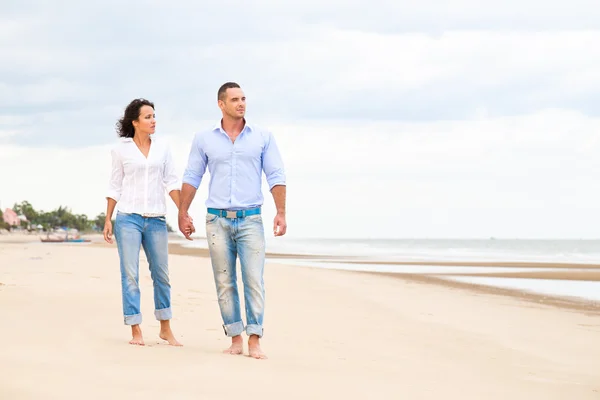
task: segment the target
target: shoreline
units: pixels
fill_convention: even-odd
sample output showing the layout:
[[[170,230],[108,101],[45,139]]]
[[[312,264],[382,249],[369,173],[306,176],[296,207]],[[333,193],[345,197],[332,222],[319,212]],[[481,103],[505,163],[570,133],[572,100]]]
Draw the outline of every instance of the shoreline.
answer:
[[[499,287],[471,282],[462,282],[450,279],[447,277],[465,277],[516,278],[547,280],[572,280],[600,282],[600,264],[590,264],[546,262],[478,261],[392,261],[348,260],[354,257],[310,255],[304,254],[286,254],[267,252],[267,264],[278,264],[278,260],[286,260],[295,259],[307,262],[316,261],[330,263],[333,270],[342,270],[346,272],[383,276],[415,283],[433,285],[463,290],[473,293],[515,298],[539,305],[548,305],[592,315],[600,315],[600,302],[579,297],[543,294],[520,289]],[[348,264],[397,265],[401,266],[480,267],[498,267],[539,269],[558,268],[562,271],[473,272],[433,273],[363,271],[338,269],[334,268],[337,261]],[[209,258],[209,252],[207,248],[188,247],[170,240],[168,246],[169,255]],[[104,248],[116,248],[115,244],[107,244],[100,235],[87,235],[92,241],[88,243],[66,243],[61,245],[75,247],[86,246]],[[0,237],[0,243],[11,244],[38,243],[39,238],[28,235],[13,235]],[[319,267],[308,265],[303,266],[286,263],[279,264],[301,268],[324,269]]]
[[[554,268],[573,269],[575,271],[500,272],[479,273],[447,273],[429,274],[369,271],[343,271],[353,273],[388,277],[415,283],[433,285],[463,290],[478,294],[511,297],[537,305],[548,305],[579,312],[589,315],[600,315],[600,302],[583,298],[556,295],[540,294],[520,289],[504,288],[475,283],[461,282],[443,278],[443,276],[464,276],[475,277],[548,279],[600,281],[600,265],[596,266],[587,263],[587,268],[575,263],[519,262],[463,262],[445,261],[419,262],[404,261],[392,264],[399,265],[416,265],[498,267]],[[209,249],[186,247],[179,243],[169,242],[169,255],[209,258]],[[289,254],[283,257],[276,253],[267,253],[267,257],[274,258],[267,264],[277,264],[277,258],[288,259],[301,259],[308,262],[322,257],[305,255],[298,256]],[[333,267],[336,260],[342,260],[347,264],[346,257],[328,256]],[[289,264],[284,265],[292,267],[310,269],[323,269],[318,267],[308,265],[304,266]],[[104,247],[114,247],[103,242],[92,242],[91,246]],[[369,261],[364,263],[375,264],[383,264]],[[363,262],[351,262],[359,265]]]
[[[600,315],[600,302],[573,297],[539,294],[517,289],[501,288],[473,283],[459,282],[441,278],[438,274],[396,273],[392,272],[346,271],[355,273],[389,277],[412,282],[468,290],[479,294],[507,296],[540,305],[548,305],[580,312],[590,315]],[[538,279],[560,279],[579,280],[578,277],[593,277],[592,281],[600,281],[600,270],[578,275],[578,271],[565,272],[559,271],[520,272],[506,273],[453,273],[447,275],[458,276],[515,277]],[[408,262],[392,263],[396,265],[425,265],[448,266],[495,266],[541,268],[557,268],[590,269],[600,268],[600,264],[595,267],[582,268],[580,264],[560,263],[536,263],[502,262],[497,263],[489,262]],[[208,249],[186,247],[178,243],[169,243],[169,254],[209,258]],[[310,261],[322,256],[310,256],[306,255],[298,256],[289,254],[283,257],[276,253],[267,253],[267,257],[275,258],[271,263],[277,264],[276,258],[291,259],[295,258]],[[319,268],[311,266],[302,266],[286,264],[297,268]],[[330,260],[344,259],[343,257],[329,256]],[[362,264],[362,262],[356,261],[351,263]],[[369,261],[370,265],[379,263]],[[336,261],[329,261],[334,265]]]
[[[551,306],[567,310],[579,312],[589,316],[600,316],[600,302],[589,300],[583,298],[554,295],[540,294],[518,289],[504,288],[473,283],[455,281],[441,278],[437,275],[402,274],[382,272],[370,272],[356,271],[360,273],[382,275],[397,279],[418,283],[427,284],[468,291],[476,295],[483,295],[502,296],[525,301],[533,306]],[[491,273],[489,277],[495,277]]]

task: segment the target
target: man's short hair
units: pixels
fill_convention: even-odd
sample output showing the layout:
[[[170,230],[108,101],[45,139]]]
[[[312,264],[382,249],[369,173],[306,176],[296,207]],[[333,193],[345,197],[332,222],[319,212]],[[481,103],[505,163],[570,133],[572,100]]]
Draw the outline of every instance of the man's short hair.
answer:
[[[239,84],[238,84],[234,82],[226,82],[219,88],[218,93],[218,100],[226,101],[226,93],[227,89],[232,88],[240,88]]]

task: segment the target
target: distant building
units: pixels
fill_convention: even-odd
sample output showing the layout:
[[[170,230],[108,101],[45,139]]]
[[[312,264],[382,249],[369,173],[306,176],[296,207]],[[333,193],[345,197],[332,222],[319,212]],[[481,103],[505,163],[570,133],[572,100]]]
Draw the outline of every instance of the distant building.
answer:
[[[23,216],[19,216],[16,212],[11,209],[7,208],[3,213],[3,219],[6,224],[13,226],[20,226]]]

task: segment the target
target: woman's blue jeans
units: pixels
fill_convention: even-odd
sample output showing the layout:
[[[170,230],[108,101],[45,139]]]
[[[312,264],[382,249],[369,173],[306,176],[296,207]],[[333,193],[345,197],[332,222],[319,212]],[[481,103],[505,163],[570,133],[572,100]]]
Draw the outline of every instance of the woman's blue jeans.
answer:
[[[118,212],[116,218],[114,231],[120,258],[120,263],[124,324],[129,325],[136,325],[142,323],[142,316],[140,308],[139,267],[140,251],[143,247],[148,262],[154,289],[155,316],[157,320],[168,320],[172,318],[168,264],[168,233],[165,217],[144,217],[138,214],[129,214]]]

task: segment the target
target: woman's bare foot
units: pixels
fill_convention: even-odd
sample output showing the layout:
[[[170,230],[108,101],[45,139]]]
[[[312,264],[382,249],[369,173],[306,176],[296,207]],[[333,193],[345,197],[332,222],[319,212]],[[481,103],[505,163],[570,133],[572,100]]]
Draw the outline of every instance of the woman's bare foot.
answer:
[[[248,341],[249,352],[249,356],[256,359],[267,359],[267,356],[262,352],[259,341],[259,337],[256,335],[251,335]]]
[[[161,329],[159,335],[160,338],[168,342],[170,344],[168,345],[177,346],[183,346],[181,343],[176,340],[170,326],[170,321],[168,320],[163,320],[165,321],[160,321],[161,323]]]
[[[227,349],[224,350],[223,353],[235,355],[238,355],[243,354],[243,341],[241,335],[237,335],[239,336],[232,337],[232,342],[231,346]]]
[[[132,325],[132,339],[133,340],[129,341],[129,344],[142,346],[146,345],[144,343],[141,329],[139,325]]]

